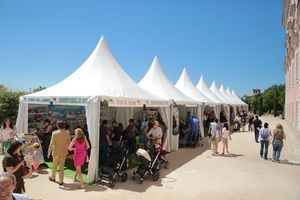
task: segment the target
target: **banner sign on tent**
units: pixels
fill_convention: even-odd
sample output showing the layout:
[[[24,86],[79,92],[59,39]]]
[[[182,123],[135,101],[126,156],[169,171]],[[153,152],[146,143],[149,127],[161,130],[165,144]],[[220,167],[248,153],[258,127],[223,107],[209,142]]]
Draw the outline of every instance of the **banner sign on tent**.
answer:
[[[113,107],[143,107],[144,105],[149,106],[155,107],[160,106],[167,106],[170,104],[166,101],[155,101],[141,100],[131,99],[119,98],[117,99],[108,99],[108,106]]]
[[[63,97],[55,98],[57,97],[51,98],[46,98],[48,97],[42,98],[34,97],[30,97],[25,100],[29,103],[36,104],[45,104],[68,105],[77,105],[81,106],[86,105],[87,101],[87,98],[81,97],[77,98],[67,97]]]

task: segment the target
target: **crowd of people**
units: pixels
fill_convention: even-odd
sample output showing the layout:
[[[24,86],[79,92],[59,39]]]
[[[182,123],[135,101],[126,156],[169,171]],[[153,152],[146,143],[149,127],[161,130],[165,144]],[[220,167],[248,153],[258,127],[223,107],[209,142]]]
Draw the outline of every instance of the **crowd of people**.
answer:
[[[73,151],[73,160],[76,171],[74,181],[79,180],[79,187],[84,188],[81,169],[83,164],[88,161],[90,147],[90,143],[85,129],[78,127],[74,130],[75,136],[71,141],[70,132],[70,127],[65,121],[57,121],[54,126],[49,120],[45,120],[43,132],[41,139],[44,152],[49,160],[51,157],[53,164],[52,173],[48,180],[52,181],[56,181],[56,171],[59,166],[59,185],[63,185],[65,161],[68,154]],[[99,140],[99,163],[101,167],[104,164],[107,157],[112,148],[120,147],[121,143],[125,140],[128,145],[130,154],[134,154],[139,146],[147,150],[147,145],[162,145],[167,129],[166,125],[162,122],[143,114],[143,119],[136,122],[131,118],[128,125],[125,129],[122,124],[114,120],[109,124],[107,120],[101,121]],[[23,143],[16,139],[16,132],[11,121],[7,119],[2,124],[0,131],[0,136],[1,152],[5,153],[3,164],[4,175],[0,176],[0,182],[11,183],[7,186],[0,184],[1,191],[0,195],[9,196],[13,195],[17,197],[14,193],[22,194],[26,192],[25,188],[24,179],[30,172],[32,168],[29,164],[25,162],[22,152]],[[259,117],[251,113],[242,112],[236,116],[237,121],[241,126],[245,126],[248,122],[248,131],[254,132],[254,141],[260,143],[260,156],[265,159],[268,159],[268,148],[271,143],[273,147],[272,161],[279,162],[284,140],[286,135],[281,124],[278,124],[272,132],[267,122],[263,124]],[[208,134],[209,141],[211,144],[212,155],[218,155],[218,145],[221,141],[223,146],[221,155],[229,154],[229,141],[231,140],[230,129],[230,125],[226,122],[221,124],[216,117],[204,117],[203,125],[209,123]],[[186,120],[180,120],[179,125],[179,130],[177,130],[177,123],[173,116],[173,134],[179,133],[183,143],[183,147],[195,147],[200,145],[201,137],[200,120],[187,112]],[[240,118],[245,118],[245,125]],[[21,198],[25,199],[21,196],[17,198]]]
[[[186,120],[180,120],[179,129],[181,141],[180,143],[180,147],[190,147],[195,148],[195,147],[200,145],[201,133],[200,125],[200,120],[196,117],[191,115],[191,112],[187,112],[187,116]],[[176,123],[175,119],[173,119],[173,123],[175,121]]]
[[[104,165],[108,155],[112,148],[116,148],[120,147],[121,143],[124,141],[126,141],[129,150],[129,154],[134,154],[139,146],[147,150],[147,146],[155,144],[162,145],[165,134],[167,129],[163,121],[159,122],[159,121],[145,115],[143,120],[139,120],[135,123],[134,119],[130,119],[128,125],[124,130],[123,124],[116,121],[112,121],[110,127],[107,120],[103,120],[100,127],[100,142],[99,144],[100,166]]]

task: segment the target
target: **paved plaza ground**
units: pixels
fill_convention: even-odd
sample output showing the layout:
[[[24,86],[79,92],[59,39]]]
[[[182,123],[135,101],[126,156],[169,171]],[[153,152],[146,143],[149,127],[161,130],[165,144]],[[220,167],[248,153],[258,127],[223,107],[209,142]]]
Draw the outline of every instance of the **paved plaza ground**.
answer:
[[[259,156],[259,152],[260,144],[255,143],[254,137],[254,133],[246,132],[232,134],[232,140],[229,144],[229,150],[231,154],[227,156],[210,156],[209,146],[205,140],[205,146],[194,149],[181,149],[168,155],[171,165],[171,169],[161,169],[161,178],[154,183],[150,178],[141,185],[129,179],[126,183],[116,183],[113,189],[97,184],[88,186],[84,189],[77,189],[79,185],[66,177],[64,187],[60,187],[56,184],[48,181],[49,171],[43,171],[39,173],[35,173],[32,179],[26,180],[26,187],[28,196],[32,199],[57,199],[61,200],[66,199],[79,200],[122,199],[141,199],[158,200],[179,199],[183,200],[192,199],[224,199],[232,200],[249,199],[257,199],[300,200],[300,164],[297,153],[298,151],[294,137],[287,132],[288,137],[284,144],[281,159],[282,163],[275,163],[270,160],[266,161]],[[288,131],[285,124],[282,120],[275,118],[266,116],[261,118],[263,122],[268,121],[272,130],[277,122],[281,122]],[[273,149],[269,146],[269,157]],[[221,151],[221,144],[218,151]]]

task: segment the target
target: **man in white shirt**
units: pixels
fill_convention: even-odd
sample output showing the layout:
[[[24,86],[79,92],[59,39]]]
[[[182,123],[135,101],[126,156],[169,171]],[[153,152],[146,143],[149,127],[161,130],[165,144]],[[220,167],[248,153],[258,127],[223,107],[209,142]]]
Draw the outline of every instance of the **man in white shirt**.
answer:
[[[3,200],[29,200],[27,196],[22,194],[13,193],[14,190],[16,186],[16,179],[14,175],[6,172],[1,175],[0,176],[0,199]]]

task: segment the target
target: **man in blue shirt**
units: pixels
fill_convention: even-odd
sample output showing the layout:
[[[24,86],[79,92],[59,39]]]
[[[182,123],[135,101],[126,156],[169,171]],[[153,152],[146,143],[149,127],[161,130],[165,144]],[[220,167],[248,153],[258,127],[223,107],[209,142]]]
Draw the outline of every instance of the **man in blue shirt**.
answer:
[[[198,144],[199,136],[199,132],[200,120],[198,118],[194,117],[192,117],[192,139],[191,144],[193,147],[194,149]]]

